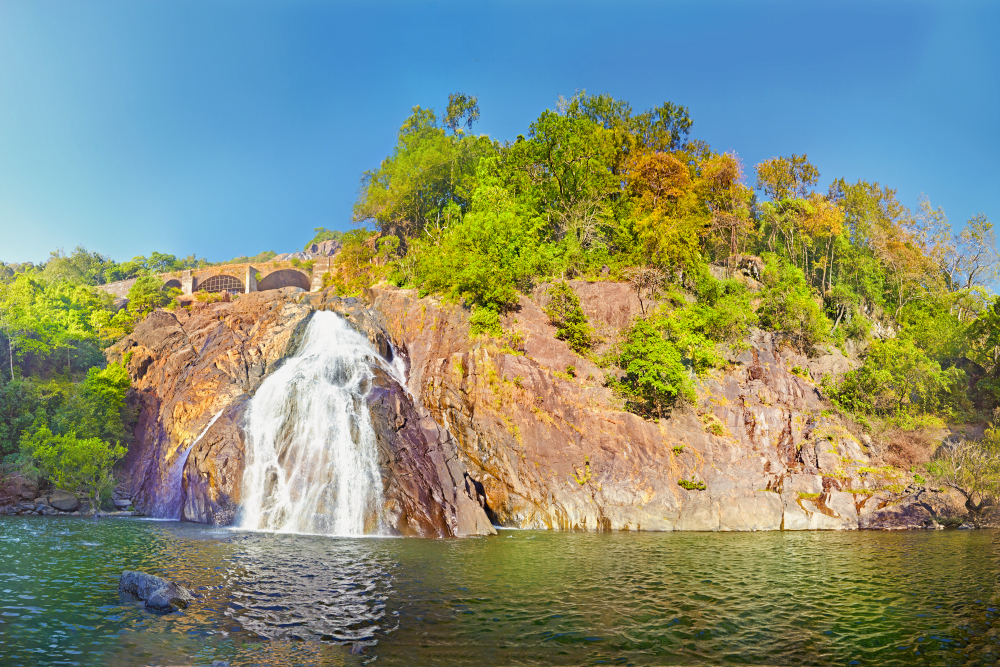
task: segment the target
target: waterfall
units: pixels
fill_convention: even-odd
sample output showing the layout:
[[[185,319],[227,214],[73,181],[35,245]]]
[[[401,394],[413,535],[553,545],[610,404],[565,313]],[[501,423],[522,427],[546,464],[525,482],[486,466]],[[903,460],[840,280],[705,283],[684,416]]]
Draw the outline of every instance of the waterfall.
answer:
[[[338,535],[377,534],[381,532],[382,484],[374,433],[366,399],[373,375],[372,366],[377,364],[399,381],[399,367],[386,364],[363,335],[354,330],[337,314],[320,310],[310,319],[299,351],[264,381],[249,404],[246,420],[246,464],[243,481],[243,498],[239,525],[244,528],[287,532]]]
[[[150,514],[154,517],[180,520],[183,504],[183,473],[186,462],[195,445],[206,435],[208,431],[223,413],[224,409],[215,414],[203,430],[180,455],[170,468],[165,485],[165,491],[158,496]]]

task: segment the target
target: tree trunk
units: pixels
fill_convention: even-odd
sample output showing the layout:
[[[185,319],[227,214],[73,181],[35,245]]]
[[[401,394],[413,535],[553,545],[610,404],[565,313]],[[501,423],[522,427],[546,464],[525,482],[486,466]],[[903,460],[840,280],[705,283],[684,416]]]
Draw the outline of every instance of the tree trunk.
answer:
[[[836,331],[843,316],[845,314],[847,309],[845,305],[842,304],[838,306],[839,312],[836,320],[833,327],[832,331]]]
[[[825,293],[829,289],[826,284],[827,280],[827,275],[829,272],[832,284],[832,257],[833,237],[831,234],[828,246],[827,261],[823,269],[823,274],[821,280],[821,292]]]

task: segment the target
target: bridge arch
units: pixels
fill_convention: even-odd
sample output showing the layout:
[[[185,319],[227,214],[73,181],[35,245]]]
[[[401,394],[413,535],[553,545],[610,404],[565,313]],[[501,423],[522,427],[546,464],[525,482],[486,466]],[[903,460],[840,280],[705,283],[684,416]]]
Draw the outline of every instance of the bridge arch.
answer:
[[[239,279],[233,276],[225,274],[218,274],[199,282],[196,291],[215,292],[227,291],[231,293],[243,293],[245,289],[243,282]]]
[[[173,278],[175,279],[170,279],[164,282],[163,289],[169,289],[171,288],[182,289],[182,285],[179,279]]]
[[[270,273],[257,282],[257,291],[264,291],[283,288],[284,287],[299,287],[307,291],[311,290],[311,280],[304,272],[294,269],[282,269]]]

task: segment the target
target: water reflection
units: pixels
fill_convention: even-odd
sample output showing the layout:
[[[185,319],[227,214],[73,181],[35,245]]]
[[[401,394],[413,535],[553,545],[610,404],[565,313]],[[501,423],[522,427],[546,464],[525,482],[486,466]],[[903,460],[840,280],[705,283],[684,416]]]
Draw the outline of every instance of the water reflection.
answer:
[[[234,542],[243,547],[233,570],[239,571],[238,582],[232,588],[226,614],[239,622],[242,627],[267,637],[277,639],[316,639],[374,646],[377,633],[384,630],[385,603],[391,588],[390,576],[385,566],[365,541],[289,535],[258,535],[238,537]]]
[[[1000,655],[996,626],[998,545],[993,532],[696,534],[590,535],[503,531],[498,537],[459,540],[345,539],[218,530],[187,524],[106,520],[0,518],[0,664],[151,665],[209,664],[221,658],[235,665],[353,665],[725,664],[994,665]],[[145,569],[190,585],[201,597],[184,613],[157,615],[117,598],[117,577],[123,569]]]

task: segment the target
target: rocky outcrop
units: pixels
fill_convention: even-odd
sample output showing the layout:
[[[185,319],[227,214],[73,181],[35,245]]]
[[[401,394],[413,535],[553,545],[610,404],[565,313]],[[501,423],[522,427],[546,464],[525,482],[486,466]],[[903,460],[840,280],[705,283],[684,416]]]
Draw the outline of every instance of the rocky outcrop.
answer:
[[[243,436],[240,426],[245,402],[264,378],[291,350],[309,309],[299,306],[289,295],[291,289],[273,292],[251,293],[230,304],[194,304],[190,311],[180,307],[174,312],[156,311],[139,324],[133,332],[108,350],[109,359],[122,361],[133,380],[133,400],[138,416],[134,442],[123,464],[132,482],[131,497],[136,507],[154,516],[176,517],[208,523],[231,523],[239,503],[243,468]],[[183,510],[166,502],[173,499],[171,471],[192,444],[181,475],[175,480],[184,486]],[[220,417],[195,445],[195,440],[218,413]]]
[[[496,534],[483,508],[484,503],[458,454],[456,444],[446,429],[442,429],[425,413],[416,409],[404,390],[383,372],[378,370],[370,395],[370,403],[387,499],[384,519],[401,534],[437,537]]]
[[[134,479],[131,499],[141,509],[153,512],[172,467],[191,446],[183,471],[182,518],[211,523],[231,523],[240,501],[244,446],[241,426],[246,405],[262,380],[294,350],[312,310],[335,310],[366,336],[386,360],[400,354],[409,370],[406,388],[378,370],[369,398],[383,476],[386,521],[402,535],[450,535],[491,533],[490,522],[513,527],[570,530],[842,530],[917,526],[949,509],[943,505],[920,509],[933,491],[914,492],[904,472],[872,465],[856,426],[838,416],[815,383],[822,374],[848,371],[857,362],[837,352],[811,359],[798,354],[771,334],[756,332],[744,348],[728,352],[728,366],[699,381],[697,404],[677,409],[668,419],[652,421],[627,412],[606,385],[607,372],[556,339],[544,310],[544,289],[524,298],[505,320],[502,339],[470,339],[467,309],[410,291],[379,286],[362,300],[288,290],[242,295],[231,303],[195,304],[191,311],[157,312],[111,350],[110,357],[124,359],[134,380],[140,420],[126,465]],[[627,284],[572,282],[584,309],[609,349],[620,331],[643,307]]]
[[[145,602],[145,607],[155,611],[170,612],[185,608],[194,598],[191,592],[184,587],[160,577],[137,571],[131,571],[125,570],[120,578],[119,583],[119,595],[130,595]]]
[[[80,509],[80,501],[76,495],[60,489],[52,491],[48,498],[48,504],[59,511],[66,512],[71,512]]]
[[[517,309],[504,323],[504,340],[469,341],[467,310],[404,290],[376,289],[370,293],[371,304],[398,347],[408,352],[411,390],[437,423],[450,429],[473,481],[482,486],[490,516],[505,526],[570,530],[772,530],[854,529],[876,525],[859,521],[875,492],[897,497],[884,489],[906,486],[895,471],[873,467],[851,424],[839,419],[810,377],[809,369],[848,369],[851,362],[841,355],[832,360],[811,360],[795,353],[770,334],[756,333],[745,349],[730,354],[730,366],[700,382],[698,404],[675,411],[668,420],[648,421],[622,410],[619,400],[604,386],[605,372],[558,341],[542,309],[544,292],[521,300]],[[626,284],[573,282],[585,311],[606,340],[640,310],[639,302]]]
[[[123,464],[132,481],[130,498],[135,506],[148,514],[214,524],[231,524],[236,518],[241,497],[245,447],[242,426],[247,403],[265,377],[295,350],[314,307],[302,302],[303,292],[288,289],[242,295],[230,303],[194,304],[190,310],[156,311],[107,353],[110,359],[124,362],[134,382],[134,402],[139,415],[134,444]],[[376,430],[386,498],[386,514],[393,528],[406,535],[451,536],[494,532],[474,492],[466,490],[465,472],[452,439],[425,427],[408,393],[385,374],[377,373],[369,404]],[[388,338],[355,299],[333,299],[346,318],[367,334],[379,352],[388,359],[393,355]]]
[[[319,243],[312,243],[305,251],[313,257],[331,257],[338,253],[343,246],[340,241],[330,239]]]
[[[964,505],[964,500],[958,492],[947,488],[940,488],[912,485],[900,493],[877,492],[869,496],[859,508],[859,526],[864,529],[885,530],[932,528],[938,527],[937,522],[943,520],[957,520],[966,516],[967,511]]]

